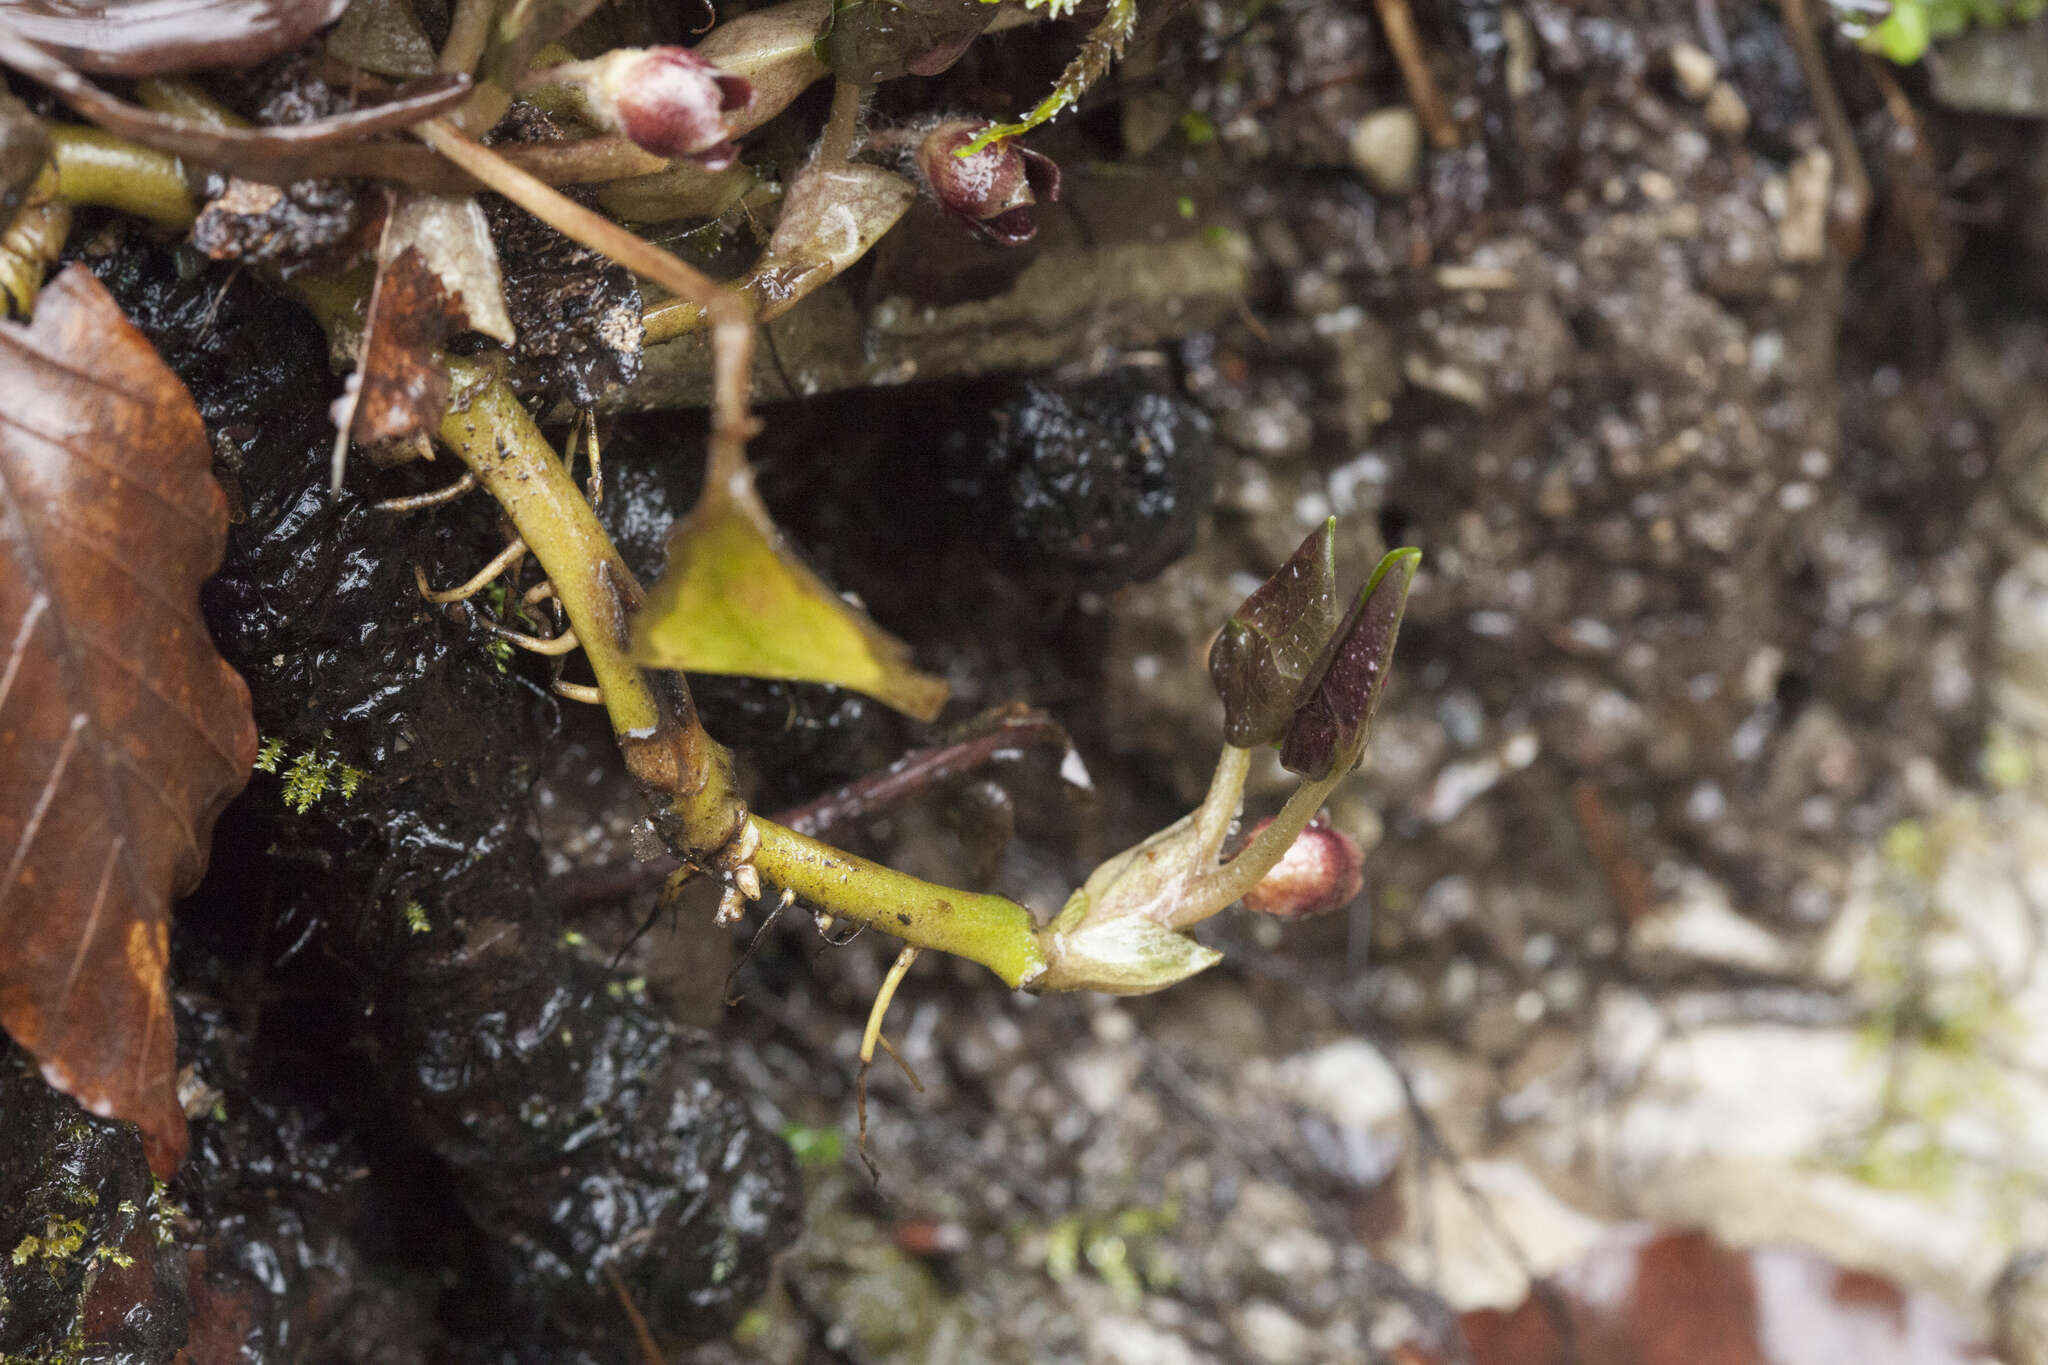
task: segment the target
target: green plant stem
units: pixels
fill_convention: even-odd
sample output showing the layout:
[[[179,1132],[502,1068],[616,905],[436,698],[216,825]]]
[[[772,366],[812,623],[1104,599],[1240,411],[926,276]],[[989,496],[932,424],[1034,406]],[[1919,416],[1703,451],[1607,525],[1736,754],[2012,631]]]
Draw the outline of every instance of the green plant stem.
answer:
[[[1012,986],[1029,983],[1046,968],[1033,917],[1023,906],[999,896],[973,893],[930,883],[833,848],[745,810],[736,792],[729,753],[702,729],[684,688],[647,675],[626,657],[630,613],[639,603],[641,591],[570,474],[504,381],[476,362],[448,359],[456,394],[439,434],[502,505],[551,581],[590,662],[629,768],[667,807],[664,831],[684,857],[710,864],[729,846],[744,847],[743,821],[760,837],[752,862],[760,875],[837,917],[869,925],[918,947],[947,952],[983,964]]]
[[[730,754],[703,730],[684,688],[658,685],[626,657],[630,616],[641,600],[640,588],[567,470],[505,382],[482,365],[450,358],[449,369],[458,393],[470,394],[466,407],[452,401],[438,433],[501,504],[551,580],[587,656],[630,771],[666,805],[659,823],[684,852],[707,862],[734,840],[745,822],[745,807],[734,786]]]
[[[1199,878],[1194,884],[1183,912],[1171,918],[1171,927],[1183,929],[1212,916],[1249,893],[1277,865],[1339,784],[1350,774],[1347,770],[1297,788],[1271,823],[1262,829],[1233,859]]]
[[[173,228],[188,227],[198,210],[185,178],[183,163],[175,156],[143,147],[127,139],[89,127],[61,124],[50,127],[51,163],[57,174],[56,196],[76,205],[95,205],[112,208]]]
[[[756,815],[749,818],[761,839],[753,861],[762,876],[839,917],[865,923],[915,946],[946,952],[984,965],[1013,987],[1028,985],[1045,971],[1047,961],[1039,945],[1035,920],[1025,907],[1004,897],[939,886],[839,850]]]

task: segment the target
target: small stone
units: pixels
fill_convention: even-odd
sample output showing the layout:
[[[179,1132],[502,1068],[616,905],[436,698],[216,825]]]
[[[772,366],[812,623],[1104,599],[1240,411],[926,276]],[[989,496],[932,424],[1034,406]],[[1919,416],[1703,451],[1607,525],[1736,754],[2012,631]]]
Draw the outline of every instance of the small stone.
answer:
[[[1741,94],[1728,81],[1719,81],[1707,96],[1704,113],[1707,125],[1715,132],[1732,139],[1738,139],[1746,135],[1750,122],[1750,112]]]
[[[1814,148],[1801,154],[1788,170],[1785,181],[1785,210],[1778,227],[1779,259],[1788,263],[1813,263],[1825,258],[1827,247],[1826,225],[1833,178],[1833,160],[1825,150]]]
[[[1386,195],[1404,195],[1413,191],[1417,183],[1421,151],[1421,134],[1418,121],[1413,111],[1403,106],[1378,109],[1360,119],[1352,132],[1350,150],[1353,165],[1374,191]]]
[[[1672,47],[1668,55],[1674,80],[1679,91],[1688,99],[1698,102],[1706,99],[1715,86],[1718,78],[1718,67],[1713,57],[1701,48],[1691,43],[1681,42]]]
[[[1313,1335],[1305,1325],[1277,1305],[1265,1300],[1254,1300],[1240,1309],[1236,1324],[1238,1338],[1252,1357],[1266,1365],[1297,1365],[1310,1359],[1313,1345]]]

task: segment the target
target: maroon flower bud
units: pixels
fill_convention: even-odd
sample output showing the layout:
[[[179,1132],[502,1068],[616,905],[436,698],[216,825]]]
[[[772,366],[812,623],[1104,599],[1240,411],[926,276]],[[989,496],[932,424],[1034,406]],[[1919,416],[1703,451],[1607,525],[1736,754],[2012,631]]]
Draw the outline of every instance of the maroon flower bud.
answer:
[[[1278,863],[1242,901],[1247,909],[1285,919],[1296,919],[1329,912],[1349,904],[1362,890],[1364,854],[1355,840],[1333,826],[1320,814],[1305,828]],[[1253,835],[1270,823],[1270,819],[1253,828]]]
[[[724,73],[688,49],[671,45],[641,49],[618,49],[591,60],[566,64],[538,74],[542,80],[566,83],[580,91],[592,120],[607,130],[620,133],[646,151],[673,159],[687,159],[709,170],[723,170],[737,157],[727,114],[746,106],[753,89],[745,78]]]
[[[927,133],[915,153],[919,172],[947,214],[989,243],[1007,246],[1020,245],[1035,236],[1034,204],[1059,200],[1060,170],[1050,158],[1003,138],[964,158],[957,153],[990,126],[986,121],[954,119],[941,122]]]

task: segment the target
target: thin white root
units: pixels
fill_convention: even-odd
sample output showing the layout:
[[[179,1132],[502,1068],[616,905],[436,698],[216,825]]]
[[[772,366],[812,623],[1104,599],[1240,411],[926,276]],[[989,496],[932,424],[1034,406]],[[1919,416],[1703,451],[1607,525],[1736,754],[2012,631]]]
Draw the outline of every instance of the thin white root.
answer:
[[[444,603],[463,601],[477,593],[513,565],[528,552],[523,538],[515,537],[505,548],[471,579],[456,588],[440,591],[432,589],[421,566],[415,566],[416,585],[421,596],[429,602]]]
[[[568,654],[580,646],[573,629],[566,629],[558,636],[545,639],[491,623],[485,627],[497,638],[505,640],[522,649],[543,656],[559,656]]]
[[[453,501],[474,490],[480,485],[475,472],[465,472],[459,479],[444,488],[409,496],[382,500],[373,504],[377,510],[392,513],[402,513],[420,510]]]
[[[859,1152],[872,1177],[879,1180],[879,1173],[866,1152],[867,1120],[867,1078],[878,1042],[898,1061],[915,1089],[922,1091],[921,1083],[908,1065],[882,1035],[883,1022],[897,989],[919,956],[919,948],[906,944],[896,958],[879,988],[866,1024],[859,1054],[859,1066],[856,1080]]]

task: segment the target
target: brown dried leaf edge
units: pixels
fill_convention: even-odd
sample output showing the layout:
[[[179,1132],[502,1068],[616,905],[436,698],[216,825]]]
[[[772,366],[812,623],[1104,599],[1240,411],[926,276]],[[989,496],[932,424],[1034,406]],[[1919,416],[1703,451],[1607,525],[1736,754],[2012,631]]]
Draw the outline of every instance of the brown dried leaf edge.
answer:
[[[0,1025],[39,1060],[45,1078],[96,1113],[139,1123],[151,1168],[166,1178],[183,1158],[187,1132],[175,1091],[175,1035],[166,979],[169,902],[200,879],[215,816],[246,781],[258,743],[247,686],[213,649],[198,609],[198,589],[225,551],[226,502],[212,476],[204,426],[190,396],[91,273],[74,264],[42,292],[32,325],[0,324]]]

